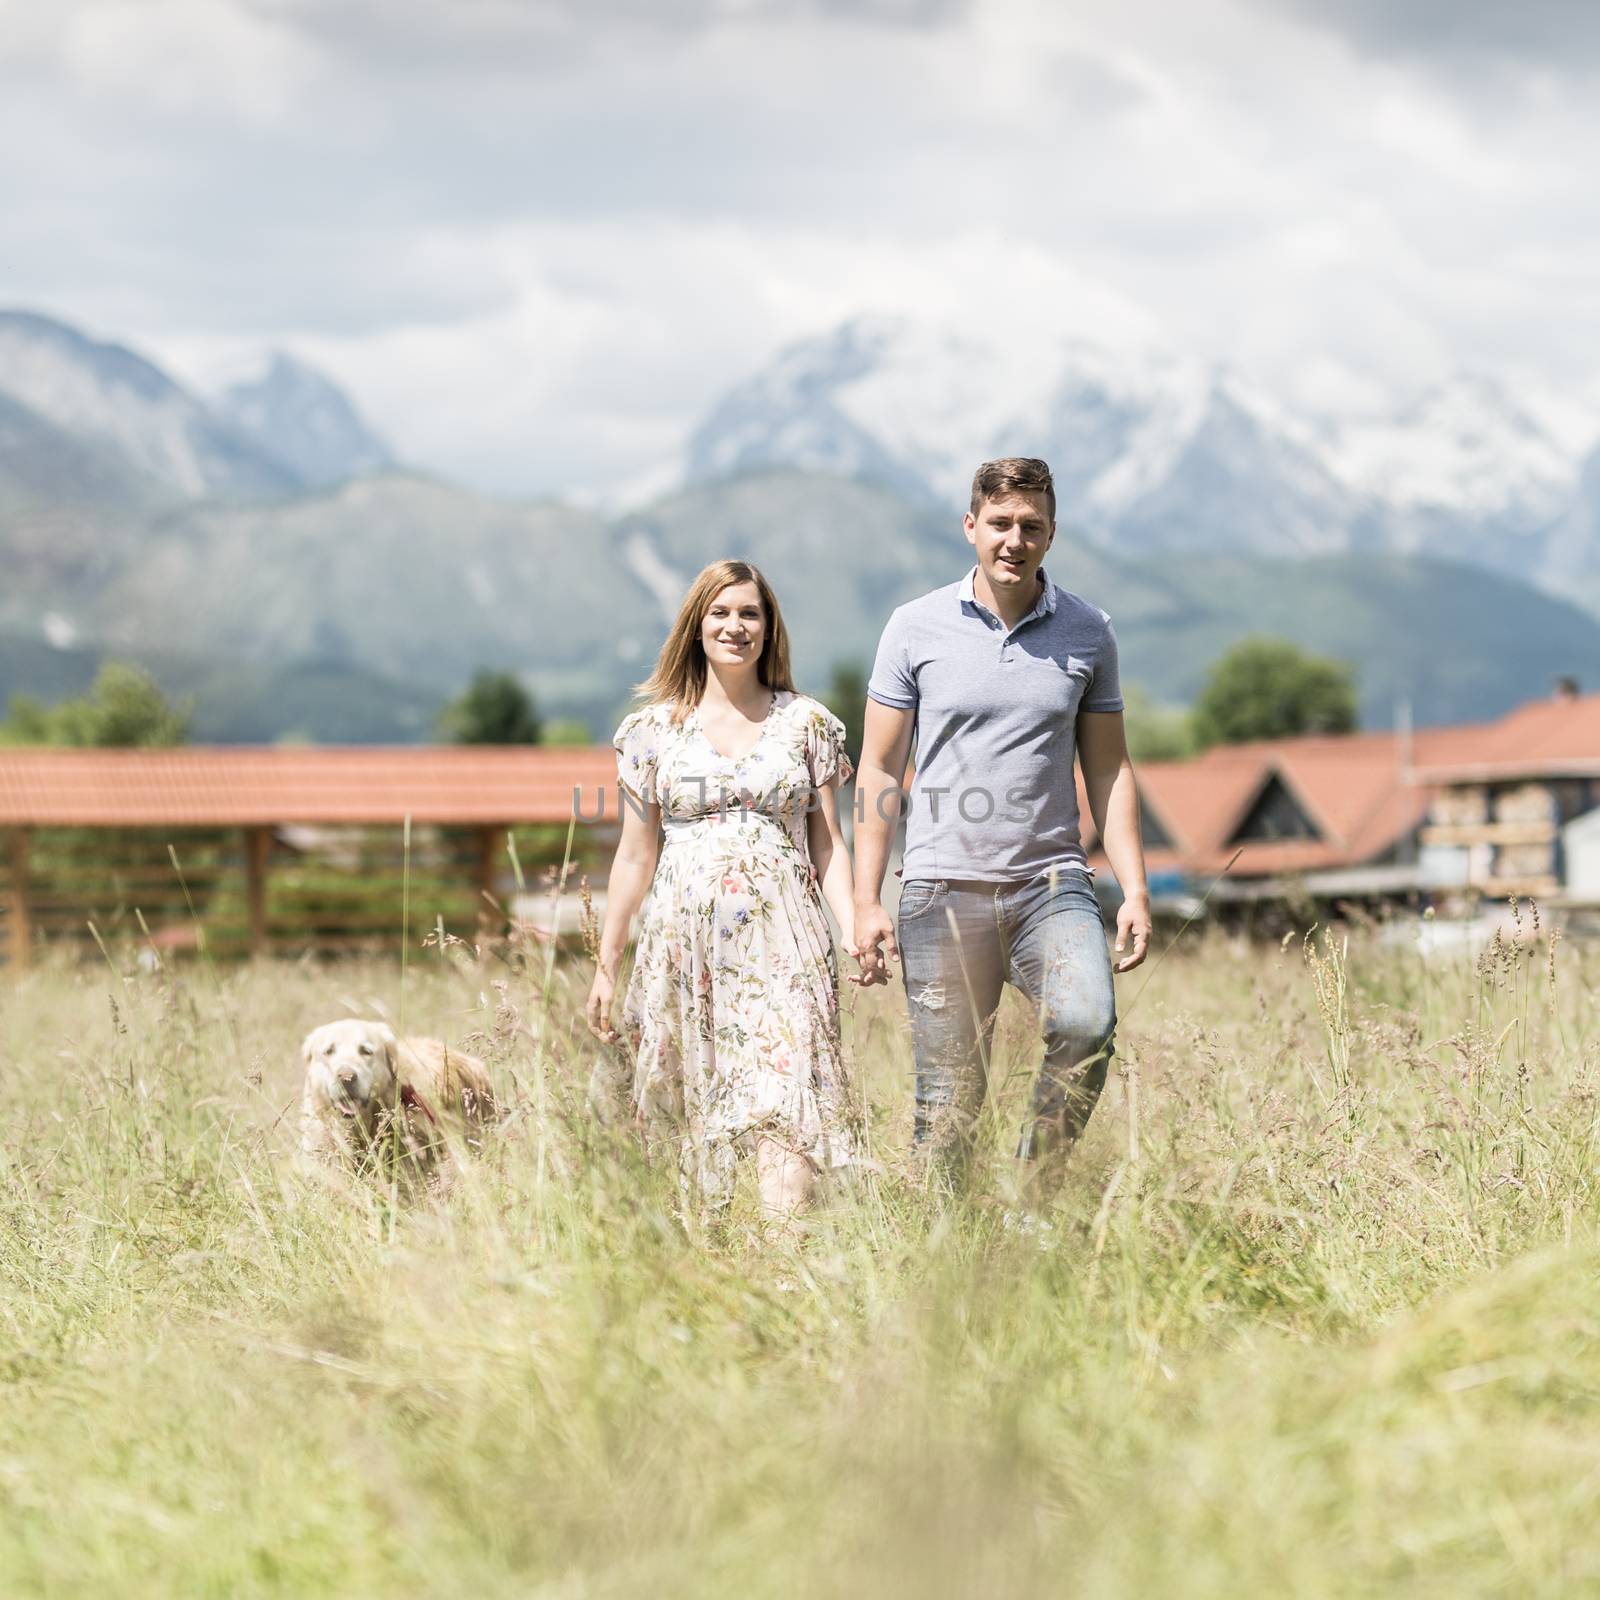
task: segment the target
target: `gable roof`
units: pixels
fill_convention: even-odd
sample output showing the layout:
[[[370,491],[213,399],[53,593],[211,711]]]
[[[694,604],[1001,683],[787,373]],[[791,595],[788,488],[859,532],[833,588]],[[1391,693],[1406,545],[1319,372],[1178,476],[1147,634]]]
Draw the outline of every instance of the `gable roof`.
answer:
[[[1404,783],[1393,739],[1364,738],[1342,757],[1332,748],[1291,749],[1298,741],[1235,747],[1184,762],[1149,763],[1136,768],[1141,794],[1149,797],[1174,843],[1172,852],[1150,852],[1151,870],[1182,870],[1207,876],[1220,871],[1239,848],[1243,850],[1233,871],[1240,876],[1274,875],[1365,863],[1383,855],[1421,823],[1428,809],[1429,792],[1417,783]],[[1319,829],[1320,838],[1236,842],[1234,836],[1272,782],[1279,781]]]
[[[1430,751],[1418,753],[1417,762],[1428,782],[1468,781],[1525,777],[1600,776],[1600,694],[1529,702],[1498,721],[1477,730],[1478,737],[1436,741]],[[1467,730],[1437,730],[1441,733],[1463,734]]]
[[[1174,848],[1146,852],[1149,869],[1209,876],[1221,871],[1238,847],[1229,842],[1273,779],[1280,781],[1322,832],[1320,840],[1246,841],[1232,874],[1239,877],[1272,876],[1362,865],[1384,858],[1425,820],[1434,789],[1451,783],[1541,777],[1600,776],[1600,695],[1530,703],[1491,723],[1417,730],[1406,737],[1387,730],[1217,746],[1187,761],[1140,763],[1136,769],[1143,804],[1157,814]],[[1080,802],[1087,848],[1097,846],[1080,782]]]
[[[1229,844],[1282,842],[1295,839],[1321,839],[1322,830],[1286,783],[1280,771],[1269,770],[1253,798],[1227,839]],[[1294,831],[1279,831],[1276,825],[1281,817],[1292,821]]]

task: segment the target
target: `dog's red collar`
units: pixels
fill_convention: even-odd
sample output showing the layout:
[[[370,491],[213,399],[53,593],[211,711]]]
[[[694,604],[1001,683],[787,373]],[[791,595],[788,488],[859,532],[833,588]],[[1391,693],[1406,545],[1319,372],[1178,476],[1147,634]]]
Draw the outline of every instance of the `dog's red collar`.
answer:
[[[419,1110],[436,1125],[440,1122],[437,1114],[424,1096],[410,1084],[403,1084],[400,1089],[400,1101],[402,1105]]]

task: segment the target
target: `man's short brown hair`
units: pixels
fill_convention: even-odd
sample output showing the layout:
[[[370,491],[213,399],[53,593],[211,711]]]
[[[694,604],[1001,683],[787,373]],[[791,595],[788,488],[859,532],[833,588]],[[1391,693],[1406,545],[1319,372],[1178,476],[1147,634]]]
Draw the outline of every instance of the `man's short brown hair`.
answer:
[[[1001,458],[983,463],[977,470],[973,478],[970,509],[973,517],[977,517],[985,501],[1015,493],[1044,494],[1049,520],[1055,522],[1056,500],[1051,471],[1047,463],[1039,458]]]

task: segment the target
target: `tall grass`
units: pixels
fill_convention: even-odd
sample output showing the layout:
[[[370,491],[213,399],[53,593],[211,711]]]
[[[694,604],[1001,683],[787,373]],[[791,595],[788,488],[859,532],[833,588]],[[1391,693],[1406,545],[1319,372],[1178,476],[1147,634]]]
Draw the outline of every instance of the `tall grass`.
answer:
[[[1126,1022],[1114,1075],[1044,1234],[1006,1226],[1012,1136],[1037,1048],[1027,1011],[1010,996],[997,1034],[990,1153],[969,1203],[940,1207],[908,1161],[909,1052],[899,991],[851,997],[847,1045],[867,1089],[876,1172],[835,1193],[799,1240],[765,1237],[749,1192],[719,1221],[682,1216],[675,1189],[586,1107],[592,1052],[577,1015],[588,973],[562,964],[521,976],[441,940],[408,963],[404,1022],[484,1054],[518,1106],[489,1153],[446,1198],[406,1206],[381,1188],[306,1182],[291,1164],[299,1036],[331,1015],[397,1011],[394,967],[38,971],[0,994],[0,1379],[0,1586],[7,1595],[1164,1595],[1570,1594],[1600,1587],[1600,1248],[1595,1234],[1600,953],[1529,927],[1479,960],[1437,965],[1354,936],[1249,946],[1212,936],[1176,951]]]

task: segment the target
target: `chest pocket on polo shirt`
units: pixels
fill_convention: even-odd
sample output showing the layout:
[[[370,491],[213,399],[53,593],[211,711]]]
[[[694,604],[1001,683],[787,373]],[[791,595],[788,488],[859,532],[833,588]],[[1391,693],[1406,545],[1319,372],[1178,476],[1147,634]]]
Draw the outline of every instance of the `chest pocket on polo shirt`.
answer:
[[[1093,682],[1093,668],[1087,657],[1071,654],[1064,657],[1055,654],[1034,656],[1020,650],[1014,644],[1012,648],[1033,690],[1033,698],[1063,713],[1074,714]]]

